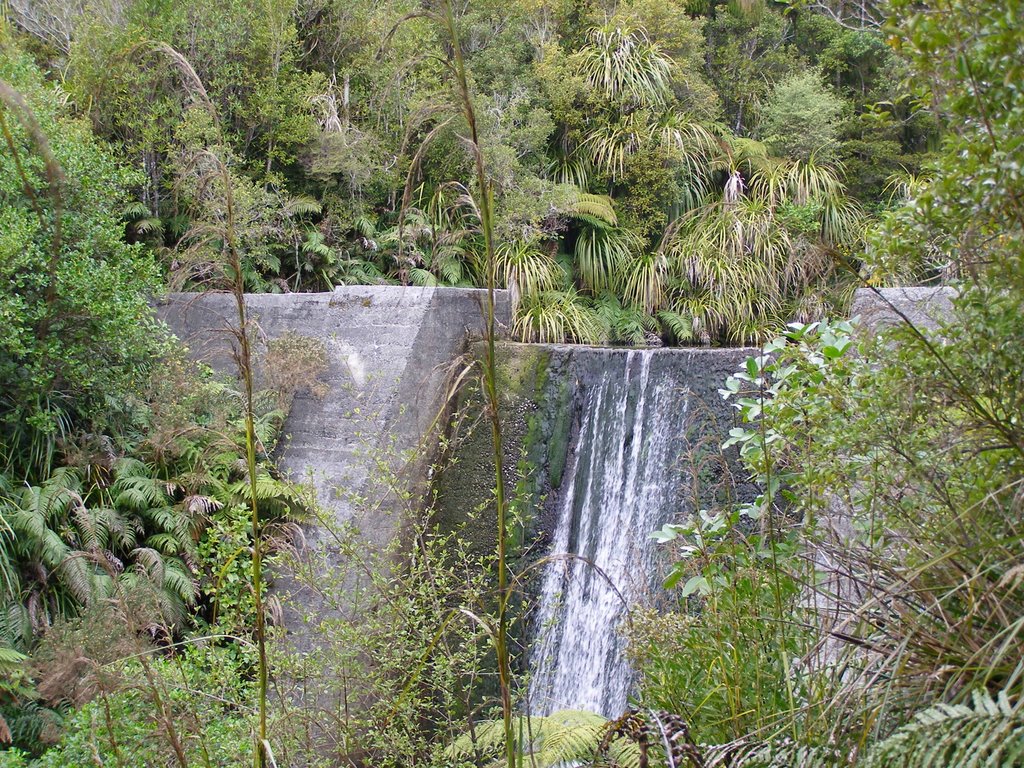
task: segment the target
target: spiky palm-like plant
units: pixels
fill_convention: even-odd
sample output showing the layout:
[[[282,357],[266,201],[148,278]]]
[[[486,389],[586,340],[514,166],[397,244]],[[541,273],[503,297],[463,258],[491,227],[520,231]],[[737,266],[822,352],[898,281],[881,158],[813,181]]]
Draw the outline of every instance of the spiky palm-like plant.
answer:
[[[638,152],[651,138],[650,114],[644,110],[598,122],[587,136],[581,148],[594,166],[603,170],[614,178],[620,177],[624,174],[627,159]]]
[[[496,250],[496,254],[500,282],[516,296],[531,295],[556,289],[563,277],[561,269],[551,256],[539,247],[536,242],[518,240],[503,242]]]
[[[644,30],[632,28],[620,23],[593,28],[588,35],[588,44],[576,54],[579,70],[587,82],[610,102],[632,102],[638,104],[661,104],[669,99],[673,66],[671,58],[655,43],[651,41]]]
[[[588,189],[593,169],[590,157],[584,153],[570,150],[563,147],[558,147],[552,153],[552,157],[546,169],[546,177],[557,183],[572,185],[580,189]]]
[[[580,232],[575,245],[575,262],[576,272],[582,287],[594,293],[618,288],[623,267],[633,255],[640,252],[644,245],[642,238],[630,230],[622,228],[596,228],[586,227]]]
[[[666,233],[660,247],[668,258],[673,285],[667,305],[673,312],[689,318],[693,329],[711,339],[747,342],[762,339],[769,330],[792,317],[810,315],[815,306],[827,306],[826,294],[843,280],[832,248],[856,241],[860,234],[862,216],[858,206],[846,198],[835,170],[812,161],[793,163],[768,158],[756,143],[735,141],[731,150],[730,169],[718,197],[682,215]],[[785,219],[790,210],[810,212],[814,219],[807,231],[792,230]]]
[[[585,305],[579,294],[574,290],[550,291],[522,296],[513,328],[514,334],[523,341],[543,343],[558,343],[571,342],[587,344],[599,344],[607,339],[608,330],[595,312]]]
[[[664,253],[645,249],[628,259],[620,268],[623,297],[626,301],[641,307],[647,314],[652,314],[664,305],[668,278],[668,261]]]
[[[714,338],[730,337],[743,342],[751,325],[775,319],[775,305],[779,293],[782,269],[791,244],[784,230],[773,225],[761,204],[721,202],[689,213],[680,219],[668,245],[667,254],[678,280],[675,300],[671,304],[674,311],[690,316],[695,327],[705,329]]]
[[[554,178],[586,188],[593,168],[602,170],[614,179],[624,175],[628,159],[645,147],[657,147],[668,157],[673,157],[698,187],[705,176],[711,157],[719,153],[719,142],[710,131],[673,107],[672,81],[675,65],[672,59],[640,29],[634,29],[621,22],[591,29],[587,43],[575,56],[578,70],[586,82],[601,95],[604,113],[577,147],[557,146],[551,172]]]

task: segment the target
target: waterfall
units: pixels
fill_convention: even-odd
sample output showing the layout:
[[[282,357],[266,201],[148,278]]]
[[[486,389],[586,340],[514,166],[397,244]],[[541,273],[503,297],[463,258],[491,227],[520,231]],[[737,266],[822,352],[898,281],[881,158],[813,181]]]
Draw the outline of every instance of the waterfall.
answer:
[[[659,366],[652,378],[652,361],[659,355],[689,360],[687,353],[663,351],[602,351],[605,359],[594,381],[583,387],[578,439],[561,485],[557,520],[550,553],[553,558],[544,568],[536,620],[536,638],[530,656],[529,708],[532,715],[546,715],[561,709],[583,709],[614,717],[624,711],[633,676],[624,658],[626,642],[620,631],[627,607],[652,587],[654,551],[649,533],[673,517],[680,500],[682,470],[678,462],[687,431],[688,392],[685,382],[672,375],[673,366]]]

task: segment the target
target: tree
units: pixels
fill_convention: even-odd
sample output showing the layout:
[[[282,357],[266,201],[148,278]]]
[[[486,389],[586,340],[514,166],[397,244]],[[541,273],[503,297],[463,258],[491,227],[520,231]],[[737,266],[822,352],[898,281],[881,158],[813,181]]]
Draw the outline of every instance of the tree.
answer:
[[[843,101],[823,86],[816,72],[809,70],[791,76],[776,84],[763,111],[760,129],[764,142],[774,154],[805,162],[813,158],[819,161],[827,161],[834,158],[838,134],[838,120],[843,107]]]
[[[0,317],[6,330],[0,341],[0,378],[4,383],[0,406],[0,464],[18,479],[43,479],[52,465],[58,441],[79,430],[92,430],[138,386],[162,338],[146,302],[158,283],[153,257],[139,246],[126,245],[121,214],[139,177],[119,163],[112,152],[93,136],[86,122],[70,117],[63,92],[44,83],[41,74],[7,37],[0,37],[0,123],[6,148],[0,156],[0,285]]]
[[[887,217],[868,251],[869,278],[877,282],[988,275],[984,289],[998,292],[1002,279],[1007,287],[1019,285],[1021,259],[1024,252],[1024,178],[1020,170],[1024,153],[1024,104],[1015,83],[1023,70],[1018,60],[1022,5],[1019,0],[1001,7],[978,0],[955,0],[929,14],[902,2],[895,6],[909,39],[900,45],[914,66],[917,97],[932,109],[947,132],[938,158],[924,173],[931,180],[917,188],[908,204]]]

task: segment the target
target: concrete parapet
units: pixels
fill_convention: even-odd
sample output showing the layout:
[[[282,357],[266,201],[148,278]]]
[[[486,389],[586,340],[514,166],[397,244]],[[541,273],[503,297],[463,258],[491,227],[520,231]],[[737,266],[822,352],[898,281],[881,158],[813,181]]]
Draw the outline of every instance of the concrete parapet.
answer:
[[[940,322],[950,318],[952,310],[952,300],[956,295],[955,289],[948,287],[899,287],[901,288],[857,289],[851,310],[851,316],[860,317],[863,328],[878,331],[884,327],[903,322],[903,315],[919,328],[934,328]]]
[[[444,407],[451,368],[472,339],[484,335],[486,291],[475,289],[385,286],[342,286],[329,293],[258,294],[246,296],[246,305],[256,325],[258,338],[269,340],[292,334],[321,341],[328,361],[322,396],[299,392],[288,416],[277,454],[278,467],[295,480],[311,483],[325,520],[323,526],[309,525],[306,531],[306,559],[310,566],[334,564],[340,556],[333,538],[324,530],[354,525],[368,546],[383,547],[400,535],[407,518],[404,502],[393,493],[396,476],[411,485],[424,484],[427,465],[422,448]],[[191,354],[223,372],[234,372],[232,327],[238,325],[234,297],[228,293],[171,294],[157,302],[157,314],[189,348]],[[289,597],[284,618],[298,646],[306,646],[312,639],[302,635],[300,609],[310,616],[320,613],[325,599],[297,581],[281,576],[277,587]],[[510,322],[510,306],[506,292],[498,290],[496,312],[501,334]]]

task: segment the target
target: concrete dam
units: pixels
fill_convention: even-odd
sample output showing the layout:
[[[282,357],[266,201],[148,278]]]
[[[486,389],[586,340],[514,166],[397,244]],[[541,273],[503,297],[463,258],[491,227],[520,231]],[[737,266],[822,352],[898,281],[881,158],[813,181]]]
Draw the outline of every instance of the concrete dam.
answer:
[[[535,715],[562,709],[588,709],[613,717],[623,710],[632,682],[618,628],[628,603],[656,599],[661,568],[648,533],[735,492],[745,480],[719,449],[734,421],[734,411],[716,391],[754,349],[627,349],[501,342],[497,348],[507,486],[516,490],[524,522],[516,537],[527,558],[551,555],[536,579],[527,661],[532,673],[527,703]],[[437,448],[452,428],[451,413],[480,404],[466,365],[480,357],[486,292],[472,289],[348,285],[322,294],[249,295],[246,304],[258,328],[258,343],[294,334],[319,342],[327,359],[322,391],[300,393],[293,403],[276,456],[279,469],[314,491],[321,517],[306,524],[302,556],[307,579],[279,575],[275,587],[285,599],[284,621],[295,649],[314,652],[319,623],[345,600],[307,586],[344,556],[331,532],[341,526],[355,530],[367,545],[382,548],[397,541],[430,496],[438,524],[451,530],[489,502],[494,474],[488,425],[481,420],[455,442],[458,461],[436,466]],[[229,329],[235,318],[234,298],[226,294],[172,294],[159,302],[159,315],[196,357],[227,373],[234,370]],[[862,291],[855,306],[868,315],[888,312],[875,296]],[[509,299],[499,290],[496,313],[502,331],[510,324]],[[493,527],[482,524],[478,546],[492,548]],[[918,311],[921,295],[887,296]],[[949,297],[928,295],[944,311]]]

